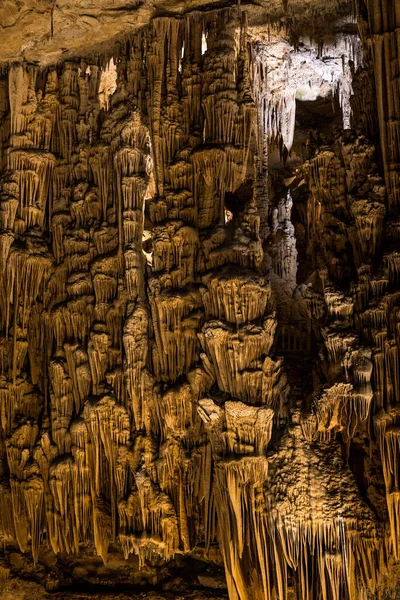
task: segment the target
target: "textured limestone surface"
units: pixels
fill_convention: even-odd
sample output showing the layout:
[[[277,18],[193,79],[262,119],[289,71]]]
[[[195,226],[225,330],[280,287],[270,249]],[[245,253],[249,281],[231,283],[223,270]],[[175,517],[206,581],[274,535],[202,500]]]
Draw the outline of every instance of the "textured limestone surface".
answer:
[[[94,52],[107,52],[111,44],[147,25],[152,17],[163,14],[182,15],[194,9],[208,10],[223,5],[219,0],[3,0],[0,4],[0,64],[15,61],[39,61],[41,65],[48,65],[74,56],[82,57]],[[238,4],[247,10],[254,25],[259,25],[262,33],[266,31],[266,23],[283,21],[300,28],[308,27],[308,35],[322,30],[332,30],[332,20],[347,18],[351,11],[348,0],[326,0],[321,8],[320,0],[260,0],[256,2],[239,1],[224,3],[233,7]]]
[[[7,0],[0,5],[0,499],[0,598],[142,598],[148,600],[394,600],[399,597],[400,527],[400,180],[400,57],[399,53],[400,5],[390,0],[341,1],[293,0],[254,3],[144,2]]]

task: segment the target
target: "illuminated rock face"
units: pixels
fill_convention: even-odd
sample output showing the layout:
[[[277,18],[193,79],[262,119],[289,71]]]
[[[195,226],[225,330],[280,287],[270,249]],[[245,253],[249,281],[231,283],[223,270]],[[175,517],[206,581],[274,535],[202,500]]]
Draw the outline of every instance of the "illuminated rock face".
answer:
[[[154,18],[106,60],[74,59],[49,68],[23,63],[10,64],[0,75],[0,536],[0,586],[4,598],[58,591],[60,599],[70,586],[95,583],[100,596],[112,585],[134,591],[140,584],[165,586],[160,598],[176,593],[192,599],[228,597],[232,600],[345,600],[397,598],[400,551],[400,374],[399,370],[400,228],[398,220],[399,108],[397,31],[400,17],[390,2],[371,1],[357,6],[361,41],[351,20],[324,45],[286,42],[279,27],[270,38],[249,22],[246,10],[235,7]]]

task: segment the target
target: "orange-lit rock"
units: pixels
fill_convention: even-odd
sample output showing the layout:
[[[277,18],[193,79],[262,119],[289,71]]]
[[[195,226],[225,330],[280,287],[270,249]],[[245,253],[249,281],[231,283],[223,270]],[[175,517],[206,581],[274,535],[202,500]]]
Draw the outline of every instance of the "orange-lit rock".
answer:
[[[389,0],[326,1],[294,0],[228,5],[187,2],[75,2],[21,2],[0,7],[0,452],[0,598],[85,597],[86,590],[105,599],[111,591],[125,597],[250,600],[394,600],[400,595],[400,341],[399,100],[399,9]]]

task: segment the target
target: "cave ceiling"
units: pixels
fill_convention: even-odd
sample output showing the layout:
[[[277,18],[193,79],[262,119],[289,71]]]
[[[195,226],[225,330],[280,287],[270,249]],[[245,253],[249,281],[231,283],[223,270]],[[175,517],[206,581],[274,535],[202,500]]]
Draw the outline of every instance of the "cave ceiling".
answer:
[[[24,60],[30,62],[38,61],[43,66],[76,56],[82,57],[97,52],[107,54],[114,43],[148,24],[151,18],[157,15],[183,15],[196,10],[205,11],[226,6],[235,6],[237,3],[195,0],[56,0],[3,0],[0,5],[0,32],[1,36],[0,63]],[[254,35],[267,36],[267,23],[292,23],[298,31],[309,35],[333,37],[335,27],[340,26],[354,15],[352,1],[346,0],[291,0],[287,6],[280,0],[260,0],[256,2],[242,2],[241,7],[245,9]]]

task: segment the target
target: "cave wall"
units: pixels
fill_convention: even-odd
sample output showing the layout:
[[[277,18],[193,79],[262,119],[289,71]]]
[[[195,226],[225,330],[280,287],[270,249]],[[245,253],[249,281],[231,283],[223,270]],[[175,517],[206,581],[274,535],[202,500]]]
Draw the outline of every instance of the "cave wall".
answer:
[[[117,557],[137,557],[137,569],[160,571],[181,556],[224,566],[230,600],[346,599],[396,597],[400,510],[399,467],[400,440],[398,326],[399,279],[398,168],[398,12],[389,0],[357,5],[364,58],[354,48],[354,34],[340,33],[336,45],[309,49],[314,70],[337,48],[337,74],[326,97],[340,96],[345,127],[317,128],[302,145],[296,137],[297,89],[288,70],[289,57],[276,62],[270,46],[249,33],[246,11],[237,7],[153,18],[149,26],[118,43],[114,55],[68,60],[47,68],[25,62],[9,65],[0,75],[0,496],[1,580],[18,575],[17,553],[24,553],[48,582],[50,592],[58,585],[47,564],[51,555],[54,566],[93,553],[107,566]],[[276,147],[281,161],[279,168],[269,162]]]

